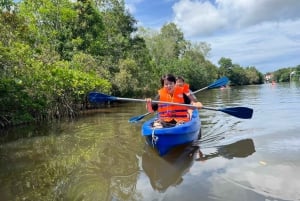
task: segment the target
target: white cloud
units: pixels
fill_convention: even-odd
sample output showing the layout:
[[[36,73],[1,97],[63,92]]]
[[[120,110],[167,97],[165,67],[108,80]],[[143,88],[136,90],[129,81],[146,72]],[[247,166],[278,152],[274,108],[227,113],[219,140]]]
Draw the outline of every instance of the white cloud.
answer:
[[[198,34],[209,34],[214,31],[223,27],[227,24],[226,19],[222,18],[221,13],[217,11],[215,7],[211,4],[207,2],[202,2],[196,1],[198,2],[187,0],[183,0],[173,5],[173,9],[175,14],[174,22],[181,27],[184,32],[192,36]]]
[[[181,0],[173,5],[174,17],[174,22],[181,27],[188,37],[193,36],[201,36],[222,31],[230,31],[248,27],[266,22],[279,22],[287,20],[295,20],[300,18],[300,0],[262,0],[258,1],[244,0],[216,0],[215,4],[210,1],[193,0]]]
[[[176,0],[164,0],[160,1],[140,0],[126,0],[126,5],[138,21],[138,26],[142,26],[158,30],[166,23],[173,21],[182,31],[186,39],[193,41],[203,41],[209,43],[212,48],[209,60],[216,64],[221,57],[231,58],[233,63],[238,64],[244,67],[249,66],[254,66],[262,73],[271,72],[284,67],[294,67],[300,64],[300,59],[299,55],[300,49],[300,0]]]
[[[253,170],[256,164],[252,164],[252,171],[246,167],[232,168],[227,172],[223,174],[223,178],[227,181],[240,187],[257,193],[263,195],[285,200],[299,200],[300,196],[299,190],[300,186],[299,180],[300,178],[297,172],[298,172],[297,167],[293,167],[289,165],[279,164],[278,165],[274,164],[265,166],[257,166],[254,172]],[[217,185],[214,189],[215,189],[216,194],[219,193]]]
[[[300,0],[261,0],[257,1],[253,0],[217,0],[213,1],[197,0],[181,0],[173,5],[174,21],[183,32],[186,37],[192,41],[199,40],[204,41],[211,44],[212,49],[210,58],[215,65],[221,57],[231,58],[233,62],[245,67],[248,66],[255,66],[259,71],[264,72],[273,71],[280,68],[287,67],[296,66],[300,64],[299,56],[297,52],[300,52]]]
[[[125,8],[129,10],[130,13],[134,15],[136,11],[136,5],[144,0],[126,0],[125,7]]]
[[[300,25],[300,20],[298,21],[291,21],[283,23],[266,23],[250,27],[245,29],[220,36],[204,37],[201,39],[211,44],[212,49],[211,56],[211,60],[216,64],[221,57],[227,57],[232,59],[233,63],[237,63],[243,66],[254,66],[259,67],[259,71],[266,72],[274,70],[274,66],[278,66],[276,68],[295,66],[300,64],[298,53],[300,52],[300,32],[297,30]],[[284,58],[288,58],[284,62]]]

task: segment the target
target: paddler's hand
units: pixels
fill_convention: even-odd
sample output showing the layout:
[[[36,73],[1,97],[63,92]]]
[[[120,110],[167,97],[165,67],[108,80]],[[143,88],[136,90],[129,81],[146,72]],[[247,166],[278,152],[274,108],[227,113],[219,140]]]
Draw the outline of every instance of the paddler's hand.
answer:
[[[154,112],[152,108],[152,99],[150,98],[146,98],[146,107],[147,111],[152,113],[153,112]]]
[[[192,102],[192,105],[196,107],[198,108],[196,109],[202,109],[203,106],[201,102]]]

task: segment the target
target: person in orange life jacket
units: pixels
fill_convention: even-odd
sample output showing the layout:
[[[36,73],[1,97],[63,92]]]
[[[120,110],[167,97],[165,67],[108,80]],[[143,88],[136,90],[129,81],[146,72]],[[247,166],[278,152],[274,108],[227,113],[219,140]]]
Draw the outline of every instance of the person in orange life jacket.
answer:
[[[157,108],[159,115],[160,121],[162,121],[169,124],[174,124],[183,123],[189,121],[190,119],[188,111],[188,107],[169,104],[159,104]],[[165,75],[162,79],[164,86],[158,91],[159,99],[160,101],[169,102],[180,103],[184,103],[184,92],[182,87],[176,86],[176,77],[171,74]],[[146,104],[148,111],[152,111],[156,109],[154,105],[152,104],[151,103],[151,99],[148,98],[147,100],[146,98],[147,104]],[[191,100],[191,104],[195,106],[199,109],[203,108],[202,107],[202,103],[200,102],[195,102]]]
[[[146,106],[146,110],[147,108],[148,112],[153,112],[158,110],[158,105],[157,103],[153,103],[152,104],[151,99],[148,98],[147,101]],[[167,75],[163,75],[160,79],[162,89],[164,86],[164,79],[165,79]],[[159,100],[160,97],[159,94],[157,94],[154,99],[155,100]]]
[[[197,102],[197,99],[196,98],[192,93],[190,89],[189,84],[188,84],[185,82],[183,77],[182,76],[178,76],[177,78],[176,76],[176,85],[183,88],[184,94],[184,102],[185,104],[189,104],[192,102],[190,101]],[[194,109],[188,109],[188,112],[190,116],[192,116],[193,110]]]
[[[184,99],[185,104],[190,104],[192,99],[193,102],[197,102],[197,101],[196,97],[192,94],[190,89],[189,84],[188,84],[185,82],[183,77],[182,76],[178,76],[177,78],[176,76],[176,85],[183,88],[184,94],[185,94]]]
[[[189,88],[189,84],[185,83],[183,77],[179,76],[176,79],[176,85],[182,87],[183,87],[184,92],[183,97],[184,95],[184,103],[186,104],[190,104],[192,99],[193,102],[197,102],[197,101],[196,97],[192,94],[190,89]],[[163,75],[160,80],[162,89],[164,86],[164,82],[165,78],[169,75]],[[158,104],[156,103],[152,103],[153,110],[156,111],[158,107]],[[159,95],[158,93],[154,99],[155,100],[159,100]]]

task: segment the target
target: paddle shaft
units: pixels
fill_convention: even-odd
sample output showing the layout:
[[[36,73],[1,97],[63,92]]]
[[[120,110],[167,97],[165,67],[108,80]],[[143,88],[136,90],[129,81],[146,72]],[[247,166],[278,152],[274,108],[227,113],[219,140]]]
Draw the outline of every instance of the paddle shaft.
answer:
[[[175,103],[174,102],[160,101],[153,100],[150,102],[157,103],[168,104],[180,106],[184,106],[196,108],[198,107],[189,104]],[[143,99],[138,99],[128,98],[114,97],[114,100],[132,101],[139,102],[147,102],[147,100]]]
[[[227,77],[223,77],[221,78],[216,81],[205,87],[200,89],[190,93],[192,94],[190,95],[193,95],[199,92],[207,89],[211,89],[226,85],[228,83],[229,79]],[[148,113],[138,116],[130,118],[129,122],[134,122],[138,121],[142,119],[146,116],[150,114],[152,114],[148,112]]]
[[[195,94],[199,92],[207,89],[208,87],[209,86],[203,88],[192,92],[191,94]]]
[[[247,119],[251,118],[253,113],[253,109],[245,107],[241,107],[223,108],[219,109],[208,107],[202,107],[202,109],[206,109],[210,110],[219,111],[229,114],[236,117],[241,118]],[[147,100],[146,99],[142,99],[124,98],[111,96],[97,92],[91,92],[89,96],[89,100],[92,102],[99,102],[110,101],[119,100],[128,101],[143,102],[147,102]],[[154,100],[151,102],[158,103],[173,105],[183,106],[191,108],[196,108],[198,107],[189,104],[175,103],[173,102],[159,101]]]
[[[220,111],[220,109],[216,108],[209,107],[203,106],[202,109],[204,109],[216,111]]]
[[[207,89],[211,89],[223,86],[227,84],[229,80],[227,77],[223,77],[219,79],[213,83],[208,86],[205,87],[201,89],[197,90],[191,93],[194,94]]]
[[[152,112],[148,112],[142,115],[136,116],[129,119],[129,122],[136,122],[142,119],[146,116],[150,114],[152,114]]]
[[[241,107],[223,108],[215,108],[202,106],[201,110],[202,109],[203,109],[215,111],[219,111],[239,118],[248,119],[252,118],[253,109],[245,107]],[[168,104],[182,106],[184,106],[197,109],[196,108],[198,107],[189,104],[185,104],[169,102],[161,101],[153,101],[155,100],[151,101],[155,103]],[[139,99],[123,98],[115,97],[116,100],[134,101],[141,102],[146,102],[146,100],[144,99]]]

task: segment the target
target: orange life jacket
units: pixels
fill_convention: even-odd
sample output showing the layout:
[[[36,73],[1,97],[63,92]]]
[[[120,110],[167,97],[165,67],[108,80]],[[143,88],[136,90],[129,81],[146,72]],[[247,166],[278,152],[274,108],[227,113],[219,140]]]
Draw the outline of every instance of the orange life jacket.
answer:
[[[183,91],[186,95],[190,95],[190,91],[189,84],[185,83],[184,83],[183,87]]]
[[[172,121],[173,119],[178,122],[178,121],[182,121],[186,122],[190,120],[187,110],[188,108],[185,106],[181,106],[169,104],[161,104],[160,102],[158,109],[159,115],[162,120],[168,122]],[[179,103],[184,103],[183,93],[183,89],[184,88],[175,86],[174,91],[172,96],[168,93],[167,89],[163,88],[158,91],[160,99],[160,101],[170,102]]]

